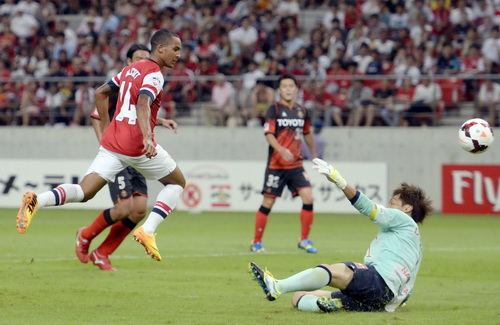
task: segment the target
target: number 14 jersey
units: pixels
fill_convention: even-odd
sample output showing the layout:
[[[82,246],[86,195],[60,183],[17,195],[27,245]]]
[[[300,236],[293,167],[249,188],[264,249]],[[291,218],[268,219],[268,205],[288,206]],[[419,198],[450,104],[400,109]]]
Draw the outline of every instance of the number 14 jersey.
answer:
[[[144,59],[126,67],[117,75],[110,80],[108,84],[112,89],[119,90],[115,115],[109,126],[105,131],[100,144],[105,148],[111,151],[129,156],[141,156],[144,147],[143,142],[143,136],[138,123],[136,108],[138,97],[141,94],[149,95],[152,101],[150,119],[150,123],[154,144],[156,145],[154,138],[154,129],[156,122],[157,115],[162,97],[162,92],[164,81],[163,76],[157,63],[149,59]]]

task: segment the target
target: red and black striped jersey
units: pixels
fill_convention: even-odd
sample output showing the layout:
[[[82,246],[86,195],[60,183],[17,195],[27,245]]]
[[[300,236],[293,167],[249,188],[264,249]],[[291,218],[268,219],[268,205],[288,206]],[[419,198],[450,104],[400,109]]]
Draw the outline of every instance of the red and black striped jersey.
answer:
[[[301,153],[302,139],[304,134],[310,133],[311,125],[309,113],[302,105],[295,104],[292,108],[278,102],[268,108],[264,128],[265,134],[273,134],[280,145],[289,149],[294,156],[293,160],[288,162],[284,160],[278,152],[269,145],[267,168],[274,169],[289,169],[301,167],[303,158]]]

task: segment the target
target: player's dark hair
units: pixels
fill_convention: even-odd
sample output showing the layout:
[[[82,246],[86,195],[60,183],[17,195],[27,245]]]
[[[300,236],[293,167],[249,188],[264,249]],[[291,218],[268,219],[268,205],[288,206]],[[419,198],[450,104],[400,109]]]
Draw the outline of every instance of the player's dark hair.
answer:
[[[293,80],[296,86],[299,87],[297,80],[293,74],[286,73],[286,74],[281,75],[278,80],[278,88],[281,83],[282,80],[289,79]]]
[[[160,44],[167,45],[171,42],[173,38],[179,38],[179,36],[175,33],[169,31],[165,29],[161,29],[156,32],[153,35],[151,39],[151,52],[154,52],[156,49]]]
[[[426,216],[433,211],[432,203],[430,199],[426,195],[424,191],[420,188],[416,186],[407,184],[408,183],[402,183],[400,187],[394,190],[393,195],[394,196],[398,194],[403,204],[407,204],[412,206],[413,208],[411,215],[415,222],[422,223]]]
[[[149,54],[150,52],[149,48],[146,45],[135,43],[132,45],[131,45],[127,52],[126,57],[130,59],[132,59],[134,53],[140,50],[147,51]]]

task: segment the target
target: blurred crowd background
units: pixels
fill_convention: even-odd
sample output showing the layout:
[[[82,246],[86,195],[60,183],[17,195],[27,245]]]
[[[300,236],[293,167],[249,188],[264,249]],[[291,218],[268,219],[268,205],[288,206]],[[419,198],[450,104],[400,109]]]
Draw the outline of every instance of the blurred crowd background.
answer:
[[[178,33],[183,43],[182,58],[166,75],[161,115],[198,125],[261,127],[267,107],[276,100],[276,80],[283,72],[296,75],[301,85],[298,101],[310,110],[314,124],[319,127],[370,126],[444,126],[446,117],[468,108],[475,117],[483,117],[493,125],[498,125],[500,87],[495,78],[500,66],[500,0],[418,0],[408,1],[260,0],[252,1],[140,0],[96,1],[3,0],[0,5],[0,125],[84,126],[89,124],[89,114],[94,105],[94,90],[122,69],[126,63],[126,52],[133,43],[148,44],[152,34],[161,27]]]

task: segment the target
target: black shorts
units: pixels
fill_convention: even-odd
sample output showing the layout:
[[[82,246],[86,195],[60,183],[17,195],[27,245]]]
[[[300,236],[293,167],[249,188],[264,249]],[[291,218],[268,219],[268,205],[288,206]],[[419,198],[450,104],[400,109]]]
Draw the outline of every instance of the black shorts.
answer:
[[[112,200],[114,204],[118,203],[119,201],[127,199],[134,195],[138,195],[147,196],[147,186],[145,177],[141,174],[131,167],[127,167],[115,176],[115,181],[109,183],[109,189]]]
[[[263,189],[261,193],[266,196],[276,197],[280,197],[282,193],[285,186],[287,186],[291,193],[294,198],[298,195],[298,191],[302,188],[311,187],[308,175],[302,166],[298,168],[290,169],[266,169]]]
[[[362,311],[366,312],[371,311],[383,311],[386,304],[393,300],[394,295],[380,275],[373,266],[351,262],[344,262],[344,264],[354,271],[353,277],[346,289],[331,293],[332,298],[337,298],[341,299],[344,309],[350,311]]]

